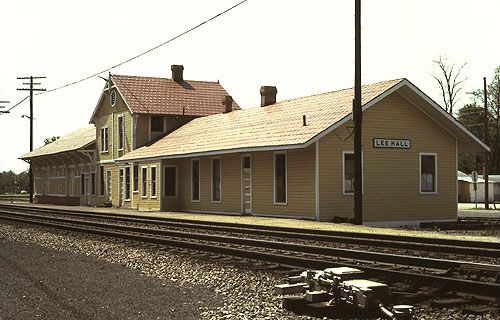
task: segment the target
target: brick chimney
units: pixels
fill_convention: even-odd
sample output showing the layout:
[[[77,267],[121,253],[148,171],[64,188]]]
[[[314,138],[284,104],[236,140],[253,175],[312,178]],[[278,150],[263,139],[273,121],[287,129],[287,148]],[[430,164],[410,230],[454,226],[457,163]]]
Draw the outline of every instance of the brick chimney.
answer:
[[[172,77],[172,79],[176,82],[180,84],[184,82],[183,77],[183,69],[184,69],[183,65],[171,65]]]
[[[276,103],[276,98],[277,90],[275,86],[261,86],[260,90],[261,98],[261,107],[263,107]]]
[[[222,113],[228,113],[232,111],[232,107],[233,101],[232,97],[230,95],[226,95],[222,100],[222,103],[224,107],[224,112]]]

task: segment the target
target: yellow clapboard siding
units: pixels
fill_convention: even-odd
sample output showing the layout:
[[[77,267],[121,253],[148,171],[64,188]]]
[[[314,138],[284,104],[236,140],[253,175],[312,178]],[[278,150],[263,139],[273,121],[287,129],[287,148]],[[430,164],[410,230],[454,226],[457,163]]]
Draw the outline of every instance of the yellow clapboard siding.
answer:
[[[456,139],[444,129],[401,96],[394,93],[370,108],[363,114],[363,154],[364,170],[363,181],[364,221],[444,219],[456,218]],[[353,151],[352,137],[344,141],[352,127],[352,123],[348,123],[320,140],[320,211],[322,220],[328,220],[336,216],[352,217],[353,196],[342,195],[342,151]],[[419,152],[437,153],[437,195],[419,194]],[[411,139],[411,149],[385,149],[373,147],[373,138]]]

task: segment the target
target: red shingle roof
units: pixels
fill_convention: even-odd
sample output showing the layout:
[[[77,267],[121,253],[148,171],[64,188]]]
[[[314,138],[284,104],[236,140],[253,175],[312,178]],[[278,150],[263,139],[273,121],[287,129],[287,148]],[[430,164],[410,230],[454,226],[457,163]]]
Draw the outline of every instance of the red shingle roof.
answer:
[[[150,77],[119,75],[112,75],[111,79],[118,89],[133,113],[182,115],[201,116],[222,113],[225,109],[222,103],[222,99],[228,94],[224,88],[217,82],[199,81],[186,80],[180,84],[171,79]],[[239,106],[233,101],[233,110],[240,110]]]

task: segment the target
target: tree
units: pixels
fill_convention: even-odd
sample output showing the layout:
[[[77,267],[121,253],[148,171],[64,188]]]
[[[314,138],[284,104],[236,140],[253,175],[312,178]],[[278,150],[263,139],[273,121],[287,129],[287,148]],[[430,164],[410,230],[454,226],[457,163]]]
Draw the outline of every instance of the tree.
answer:
[[[54,142],[60,138],[60,136],[54,136],[50,138],[46,138],[44,141],[44,145],[50,144],[50,143]]]
[[[474,102],[464,105],[462,108],[458,110],[457,116],[457,120],[462,123],[465,127],[480,139],[484,139],[484,108]],[[458,168],[459,170],[468,174],[474,170],[480,171],[484,162],[484,155],[476,153],[463,153],[458,156]]]
[[[433,77],[438,83],[442,96],[444,104],[445,110],[449,114],[453,115],[455,105],[459,99],[457,96],[460,91],[461,91],[463,82],[467,80],[467,76],[466,78],[461,77],[461,73],[466,63],[465,61],[459,68],[453,63],[450,64],[447,60],[447,58],[440,55],[437,59],[433,60],[433,62],[438,71],[433,71]]]
[[[490,82],[487,86],[487,97],[488,103],[487,107],[489,116],[493,126],[493,128],[489,130],[489,134],[492,139],[490,140],[491,154],[491,166],[490,171],[496,173],[500,173],[500,65],[495,70]],[[468,93],[472,98],[474,102],[484,108],[484,91],[482,87],[481,88]],[[484,137],[484,130],[482,134],[480,137]]]

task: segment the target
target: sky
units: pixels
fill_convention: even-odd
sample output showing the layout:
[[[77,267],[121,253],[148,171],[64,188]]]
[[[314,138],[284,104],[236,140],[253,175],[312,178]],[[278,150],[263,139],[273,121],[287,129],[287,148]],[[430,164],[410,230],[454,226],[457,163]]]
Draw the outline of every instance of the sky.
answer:
[[[218,81],[243,109],[260,105],[260,85],[272,85],[278,88],[277,101],[351,87],[354,82],[354,0],[248,0],[244,4],[188,34],[150,53],[114,69],[110,73],[171,78],[170,65],[184,64],[184,79]],[[105,1],[18,0],[1,2],[0,99],[10,101],[9,107],[26,97],[27,91],[17,91],[25,81],[15,79],[22,76],[46,76],[39,87],[50,89],[72,82],[108,68],[166,41],[239,2],[239,0],[194,0],[172,1],[159,0],[127,1],[109,0]],[[467,61],[462,73],[467,77],[458,106],[470,101],[465,92],[482,87],[482,77],[492,77],[495,66],[500,65],[500,45],[497,22],[500,0],[426,0],[412,1],[390,0],[362,0],[362,84],[405,77],[441,105],[440,91],[433,77],[433,59],[444,54],[450,63],[460,65]],[[64,135],[87,125],[105,83],[97,76],[76,85],[34,96],[34,148],[42,146],[45,138]],[[19,173],[29,167],[17,157],[29,152],[29,120],[21,116],[30,114],[27,100],[7,114],[0,115],[0,171],[12,170]]]

